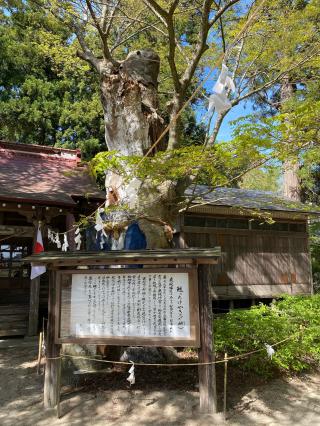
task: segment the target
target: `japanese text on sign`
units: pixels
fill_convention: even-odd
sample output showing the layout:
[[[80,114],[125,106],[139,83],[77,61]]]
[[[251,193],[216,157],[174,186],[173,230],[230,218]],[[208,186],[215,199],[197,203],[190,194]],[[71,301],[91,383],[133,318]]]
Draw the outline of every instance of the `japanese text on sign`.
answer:
[[[189,274],[184,272],[156,273],[145,272],[140,273],[110,274],[72,274],[71,303],[71,334],[77,337],[142,337],[187,338],[191,337],[189,303]]]

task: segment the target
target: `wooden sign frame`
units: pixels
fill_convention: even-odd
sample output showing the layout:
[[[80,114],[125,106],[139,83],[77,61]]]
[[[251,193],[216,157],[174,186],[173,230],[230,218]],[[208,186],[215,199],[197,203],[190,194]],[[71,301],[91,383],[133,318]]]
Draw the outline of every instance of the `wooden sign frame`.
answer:
[[[93,270],[77,270],[69,269],[57,271],[56,280],[56,290],[55,313],[56,320],[55,335],[55,344],[71,343],[84,344],[92,344],[120,346],[128,346],[132,345],[139,346],[163,346],[186,347],[200,347],[199,305],[198,290],[197,267],[189,267],[187,268],[166,268],[120,269],[116,268]],[[66,277],[71,281],[73,275],[119,275],[142,274],[145,273],[160,274],[167,273],[187,273],[189,278],[189,307],[190,329],[190,338],[166,337],[127,337],[121,336],[99,337],[95,336],[89,337],[61,337],[61,315],[62,301],[61,296],[63,281]]]
[[[199,377],[200,411],[204,413],[217,413],[214,345],[212,324],[213,322],[211,288],[214,283],[213,265],[217,263],[222,251],[217,247],[210,249],[169,249],[130,251],[89,252],[45,252],[25,258],[25,262],[31,262],[36,265],[47,265],[49,274],[48,321],[46,341],[46,348],[47,352],[44,387],[44,407],[51,408],[57,405],[59,412],[61,359],[60,353],[61,347],[61,341],[57,339],[56,330],[60,328],[57,306],[57,292],[62,274],[76,268],[85,266],[90,269],[76,269],[75,273],[100,273],[113,270],[101,269],[95,269],[100,266],[123,265],[144,265],[144,269],[139,269],[140,273],[150,267],[149,265],[157,265],[157,268],[152,268],[153,273],[160,270],[164,272],[165,268],[173,268],[176,273],[179,269],[175,265],[181,265],[197,278],[193,280],[198,302],[199,315],[198,330],[200,330],[199,360],[198,367]],[[128,269],[123,269],[122,273],[129,273]],[[190,341],[185,346],[191,346]],[[120,273],[121,269],[117,269],[117,273]],[[163,270],[159,265],[164,265]],[[158,346],[164,346],[163,342]]]

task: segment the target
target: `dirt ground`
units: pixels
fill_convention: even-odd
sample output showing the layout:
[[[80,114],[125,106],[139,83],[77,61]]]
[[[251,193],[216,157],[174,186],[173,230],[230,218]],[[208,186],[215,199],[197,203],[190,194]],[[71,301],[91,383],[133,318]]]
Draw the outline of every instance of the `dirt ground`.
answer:
[[[292,378],[279,378],[267,383],[250,378],[231,370],[228,388],[228,418],[225,423],[221,415],[203,416],[198,414],[199,396],[197,389],[197,375],[195,367],[179,368],[169,370],[162,368],[154,369],[136,368],[136,384],[131,389],[125,378],[129,375],[124,371],[113,371],[109,368],[102,374],[85,376],[85,382],[76,377],[71,384],[63,386],[61,401],[61,419],[57,418],[56,410],[44,410],[42,400],[43,376],[36,375],[36,342],[28,344],[22,340],[20,344],[0,345],[0,426],[13,426],[99,425],[167,425],[205,426],[210,425],[266,425],[270,426],[281,425],[320,425],[320,373],[316,372]],[[222,369],[218,374],[219,407],[222,405]]]

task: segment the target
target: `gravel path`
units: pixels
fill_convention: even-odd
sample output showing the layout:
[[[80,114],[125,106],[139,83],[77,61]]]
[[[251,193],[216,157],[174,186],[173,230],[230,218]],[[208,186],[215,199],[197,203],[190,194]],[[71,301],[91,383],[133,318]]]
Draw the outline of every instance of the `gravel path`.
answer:
[[[220,415],[212,416],[200,416],[198,412],[198,392],[194,389],[184,389],[177,385],[177,390],[171,385],[167,390],[163,384],[156,391],[154,387],[139,386],[130,389],[125,381],[126,373],[119,373],[117,380],[118,386],[111,389],[99,385],[95,390],[90,389],[75,392],[69,387],[65,387],[61,406],[62,418],[57,419],[56,410],[44,410],[42,400],[43,376],[36,375],[36,352],[35,343],[24,343],[5,348],[0,343],[0,426],[17,426],[96,425],[124,425],[167,425],[203,426],[212,425],[266,425],[271,426],[294,425],[305,426],[320,425],[320,374],[316,373],[285,379],[278,379],[262,385],[249,388],[231,387],[229,401],[232,405],[228,413],[228,419],[225,424]]]

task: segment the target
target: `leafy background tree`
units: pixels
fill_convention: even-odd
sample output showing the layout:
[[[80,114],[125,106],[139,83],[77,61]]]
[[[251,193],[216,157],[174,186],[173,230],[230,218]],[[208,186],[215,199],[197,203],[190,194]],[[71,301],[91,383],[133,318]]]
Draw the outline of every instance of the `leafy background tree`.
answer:
[[[69,0],[9,0],[1,2],[1,31],[0,136],[4,138],[67,147],[81,147],[85,157],[90,158],[97,152],[105,150],[105,133],[109,127],[117,128],[116,121],[107,113],[109,104],[115,101],[112,90],[104,90],[101,81],[108,75],[121,75],[121,66],[130,63],[125,60],[128,53],[146,47],[155,49],[160,59],[159,83],[152,95],[157,97],[146,108],[153,134],[146,146],[155,141],[169,122],[171,127],[159,146],[160,152],[143,159],[121,157],[121,144],[117,147],[119,158],[110,162],[110,156],[102,154],[95,159],[94,166],[97,171],[110,167],[123,170],[123,163],[127,162],[127,169],[149,185],[145,190],[149,193],[153,184],[175,186],[177,191],[170,203],[179,202],[183,189],[192,182],[209,183],[213,186],[226,185],[250,186],[249,176],[269,174],[269,164],[274,167],[275,162],[292,165],[291,170],[307,181],[310,189],[318,150],[318,103],[313,104],[318,92],[319,50],[319,0],[301,1],[294,0],[245,2],[237,0],[216,2],[208,0],[202,2],[145,0],[138,4],[130,0],[113,1]],[[231,97],[232,108],[247,101],[254,104],[255,112],[235,126],[233,140],[217,144],[217,135],[228,112],[213,117],[211,126],[206,135],[207,118],[199,125],[199,115],[207,108],[207,96],[216,77],[222,58],[227,63],[235,81],[237,90]],[[205,77],[211,69],[216,70],[204,84]],[[99,94],[104,92],[105,103],[103,109]],[[129,172],[126,176],[127,184],[132,177]],[[185,101],[194,96],[185,109]],[[201,90],[196,89],[200,83],[204,83]],[[252,171],[258,167],[264,167],[258,172]],[[166,170],[168,175],[157,170]],[[167,154],[160,154],[166,148]]]
[[[104,130],[96,76],[90,72],[89,66],[76,57],[72,48],[72,34],[67,28],[39,7],[28,2],[16,1],[14,2],[2,2],[0,36],[1,53],[0,72],[0,110],[0,138],[27,143],[60,146],[67,148],[82,148],[84,158],[90,158],[102,149],[104,144]]]

